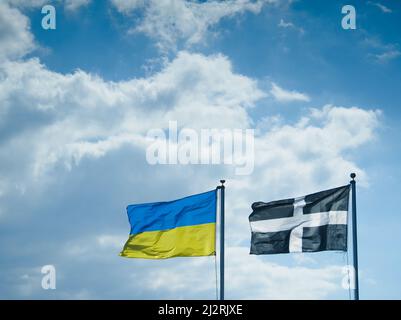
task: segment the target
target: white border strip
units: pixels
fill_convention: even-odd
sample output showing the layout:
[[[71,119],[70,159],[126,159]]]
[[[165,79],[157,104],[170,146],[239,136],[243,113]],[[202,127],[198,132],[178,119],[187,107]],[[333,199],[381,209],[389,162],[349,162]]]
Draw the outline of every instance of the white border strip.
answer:
[[[299,215],[292,217],[274,219],[254,221],[250,222],[251,230],[254,232],[276,232],[290,230],[302,225],[302,227],[316,227],[330,224],[334,224],[347,225],[347,211],[330,211],[328,212],[324,212],[307,214]]]

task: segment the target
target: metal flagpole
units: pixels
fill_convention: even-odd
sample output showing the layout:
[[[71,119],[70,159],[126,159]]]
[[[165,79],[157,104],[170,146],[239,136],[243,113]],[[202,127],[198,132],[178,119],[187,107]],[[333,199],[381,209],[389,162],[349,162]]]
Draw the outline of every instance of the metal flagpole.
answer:
[[[352,192],[352,218],[353,240],[353,262],[354,266],[355,284],[355,293],[354,300],[359,300],[359,289],[358,268],[358,261],[357,240],[357,225],[356,204],[356,183],[355,179],[356,175],[355,173],[351,173],[350,177],[353,179],[350,181]]]
[[[224,215],[225,207],[224,209],[225,198],[224,200],[225,194],[225,185],[224,187],[225,180],[220,180],[221,184],[221,186],[216,187],[221,190],[220,191],[220,300],[224,300],[224,238],[225,240],[224,233],[224,227],[225,223],[224,219]]]

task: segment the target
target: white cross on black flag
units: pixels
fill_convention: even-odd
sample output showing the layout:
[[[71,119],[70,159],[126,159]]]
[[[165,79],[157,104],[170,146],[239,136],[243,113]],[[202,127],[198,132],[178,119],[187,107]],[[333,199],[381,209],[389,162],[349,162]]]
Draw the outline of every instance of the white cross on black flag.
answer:
[[[347,251],[347,219],[349,199],[350,185],[340,187],[323,191],[297,198],[274,201],[266,203],[262,202],[256,202],[252,204],[253,211],[249,217],[250,224],[252,233],[250,254],[271,254],[301,252],[313,252],[329,250],[336,250]]]

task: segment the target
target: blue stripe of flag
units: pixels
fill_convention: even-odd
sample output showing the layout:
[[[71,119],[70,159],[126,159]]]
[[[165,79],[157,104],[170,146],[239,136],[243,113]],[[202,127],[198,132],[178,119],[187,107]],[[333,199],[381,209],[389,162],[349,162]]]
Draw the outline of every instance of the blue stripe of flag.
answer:
[[[166,202],[159,202],[129,205],[126,209],[131,227],[130,235],[148,231],[167,230],[179,227],[203,224],[216,222],[216,202],[217,194],[216,190],[190,196],[177,200]]]

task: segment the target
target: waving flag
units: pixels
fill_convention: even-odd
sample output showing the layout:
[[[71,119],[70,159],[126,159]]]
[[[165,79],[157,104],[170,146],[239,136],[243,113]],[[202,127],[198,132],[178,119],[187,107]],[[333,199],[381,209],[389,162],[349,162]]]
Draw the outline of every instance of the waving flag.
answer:
[[[312,252],[330,250],[347,250],[347,219],[350,185],[323,191],[297,198],[287,199],[269,202],[268,203],[258,202],[252,204],[253,211],[249,217],[252,235],[251,238],[251,254],[272,254],[298,252]]]
[[[128,205],[127,210],[128,216],[131,227],[130,235],[120,255],[124,257],[135,258],[161,259],[175,257],[206,256],[215,255],[216,202],[217,190],[211,191],[168,202],[159,202],[142,204]]]

